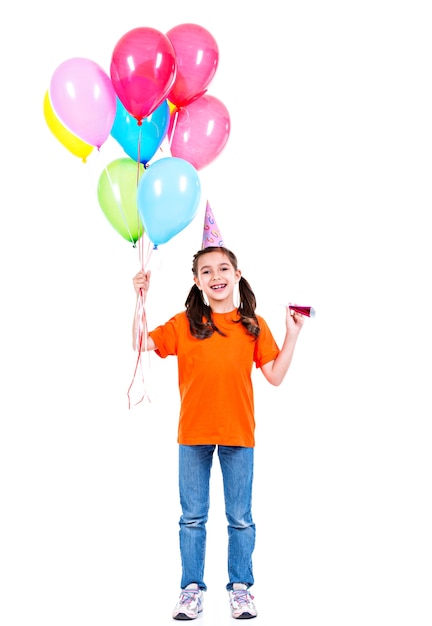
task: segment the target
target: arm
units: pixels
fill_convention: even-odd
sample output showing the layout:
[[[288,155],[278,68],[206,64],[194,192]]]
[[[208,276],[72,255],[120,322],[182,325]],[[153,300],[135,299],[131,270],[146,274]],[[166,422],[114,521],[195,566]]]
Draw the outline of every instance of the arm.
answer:
[[[286,335],[280,352],[276,359],[265,364],[261,368],[265,377],[272,385],[277,386],[281,384],[290,366],[293,357],[294,351],[299,334],[303,326],[305,319],[303,315],[291,311],[287,305],[286,310]]]
[[[133,323],[133,336],[132,341],[134,350],[138,350],[137,341],[138,320],[137,317],[140,312],[141,314],[141,320],[138,321],[141,323],[141,328],[145,330],[145,336],[142,337],[141,347],[141,351],[150,351],[156,349],[156,345],[148,333],[146,321],[146,315],[144,306],[140,307],[138,306],[140,296],[145,300],[150,284],[150,271],[146,272],[141,270],[134,276],[133,281],[134,288],[137,296],[137,301]]]

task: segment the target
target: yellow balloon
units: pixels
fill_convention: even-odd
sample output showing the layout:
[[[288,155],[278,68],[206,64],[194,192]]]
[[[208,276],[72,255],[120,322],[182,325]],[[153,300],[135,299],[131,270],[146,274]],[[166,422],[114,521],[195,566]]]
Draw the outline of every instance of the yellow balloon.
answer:
[[[177,106],[171,102],[172,101],[167,100],[169,108],[170,116],[177,108]]]
[[[67,148],[71,153],[80,158],[85,163],[87,158],[93,150],[93,146],[85,142],[71,132],[64,126],[55,113],[52,107],[49,96],[48,90],[45,94],[43,105],[44,115],[47,125],[53,134],[65,148]]]

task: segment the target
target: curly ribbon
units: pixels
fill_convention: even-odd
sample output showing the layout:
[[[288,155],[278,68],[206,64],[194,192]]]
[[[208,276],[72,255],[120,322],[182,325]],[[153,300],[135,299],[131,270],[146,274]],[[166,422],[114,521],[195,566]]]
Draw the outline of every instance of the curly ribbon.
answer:
[[[139,404],[145,399],[151,402],[148,390],[147,378],[145,374],[143,362],[143,354],[147,354],[147,373],[150,373],[150,354],[147,350],[147,343],[148,330],[146,316],[146,293],[141,289],[137,297],[134,316],[135,338],[135,342],[137,353],[137,358],[131,382],[127,393],[129,410],[131,407],[131,392],[137,380],[138,372],[143,387],[143,391],[139,400],[132,405],[135,406]],[[145,233],[138,242],[138,248],[141,268],[144,272],[148,266],[154,247],[151,243],[145,244]]]

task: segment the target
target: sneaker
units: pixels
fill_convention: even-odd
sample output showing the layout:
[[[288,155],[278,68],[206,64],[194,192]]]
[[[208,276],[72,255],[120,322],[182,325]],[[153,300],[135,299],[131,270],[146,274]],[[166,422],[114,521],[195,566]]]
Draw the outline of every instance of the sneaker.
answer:
[[[254,596],[249,593],[247,585],[242,583],[234,583],[232,590],[229,591],[229,595],[232,617],[238,619],[249,619],[257,616],[257,611],[253,602]]]
[[[191,620],[197,618],[203,609],[202,605],[203,601],[203,592],[201,591],[196,583],[190,583],[181,593],[179,599],[175,607],[172,615],[175,620]]]

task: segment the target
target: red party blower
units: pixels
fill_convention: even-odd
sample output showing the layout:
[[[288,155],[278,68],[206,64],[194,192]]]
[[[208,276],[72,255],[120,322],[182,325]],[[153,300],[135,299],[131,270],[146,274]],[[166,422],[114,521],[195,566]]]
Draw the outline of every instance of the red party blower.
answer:
[[[304,306],[289,304],[291,305],[288,305],[290,310],[297,312],[303,315],[311,318],[315,316],[315,311],[313,307],[309,306]]]

